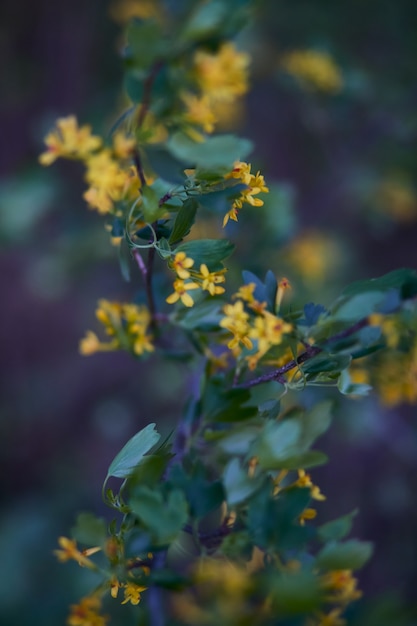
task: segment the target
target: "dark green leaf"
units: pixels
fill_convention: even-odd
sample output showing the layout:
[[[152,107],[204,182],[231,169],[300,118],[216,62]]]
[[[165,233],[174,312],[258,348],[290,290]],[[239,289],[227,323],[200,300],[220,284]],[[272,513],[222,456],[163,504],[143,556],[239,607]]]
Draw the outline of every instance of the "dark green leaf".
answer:
[[[169,492],[166,499],[160,491],[143,486],[137,489],[133,498],[129,501],[129,505],[134,515],[138,517],[157,545],[165,545],[171,543],[176,537],[187,520],[188,516],[188,504],[182,491],[175,489]]]
[[[353,518],[357,514],[357,510],[355,510],[350,513],[326,523],[319,527],[318,532],[318,536],[323,542],[336,541],[344,538],[351,530]]]
[[[252,149],[252,145],[249,140],[238,138],[233,135],[220,135],[208,138],[202,142],[195,142],[185,133],[178,131],[172,135],[167,144],[167,148],[173,156],[187,165],[209,169],[227,168],[231,170],[235,161],[243,159],[249,154]]]
[[[177,213],[172,232],[169,241],[172,245],[178,242],[188,235],[195,220],[197,209],[199,205],[197,201],[192,198],[188,198],[184,203]]]
[[[90,547],[103,545],[103,544],[107,537],[107,529],[105,520],[90,513],[80,513],[77,517],[76,524],[71,533],[73,538],[79,542]]]
[[[259,489],[263,481],[263,477],[252,478],[248,476],[247,468],[242,468],[240,461],[236,458],[229,461],[224,470],[223,477],[223,483],[226,493],[227,504],[232,508],[249,498],[253,493]]]
[[[195,270],[199,270],[201,264],[206,264],[210,271],[214,272],[222,269],[223,265],[222,261],[226,259],[233,252],[234,246],[232,243],[225,239],[214,240],[210,239],[201,239],[199,240],[186,242],[177,247],[176,251],[178,252],[183,251],[184,252],[195,261],[194,266]]]
[[[360,568],[368,561],[372,554],[373,548],[371,542],[363,542],[356,540],[351,540],[344,542],[334,542],[325,546],[319,553],[317,557],[317,565],[321,568],[327,570],[341,570],[348,569],[355,570]]]
[[[417,295],[417,274],[415,270],[403,268],[391,272],[379,278],[354,282],[343,291],[342,296],[352,296],[372,291],[387,291],[393,289],[398,289],[402,299],[407,299]]]

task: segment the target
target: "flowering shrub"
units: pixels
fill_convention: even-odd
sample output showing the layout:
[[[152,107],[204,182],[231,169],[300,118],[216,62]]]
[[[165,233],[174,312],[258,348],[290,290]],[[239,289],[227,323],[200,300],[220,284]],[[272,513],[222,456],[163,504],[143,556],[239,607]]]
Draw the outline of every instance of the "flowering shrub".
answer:
[[[138,432],[113,459],[103,486],[103,499],[117,516],[110,524],[90,514],[80,514],[71,539],[61,536],[56,554],[60,561],[74,560],[97,574],[97,586],[70,609],[69,626],[100,626],[108,621],[103,601],[134,605],[137,615],[126,613],[125,623],[231,625],[305,624],[311,626],[341,626],[347,606],[361,596],[354,573],[371,556],[371,543],[348,538],[354,513],[318,524],[316,507],[325,497],[308,472],[328,459],[314,444],[330,427],[333,406],[329,399],[303,408],[301,392],[307,387],[329,387],[356,397],[369,392],[368,378],[358,375],[357,359],[375,359],[377,372],[393,363],[381,349],[400,351],[402,361],[415,363],[417,273],[400,269],[380,278],[351,284],[330,306],[309,302],[299,309],[289,308],[286,298],[291,282],[269,270],[263,279],[244,269],[242,284],[230,292],[226,269],[235,245],[223,236],[211,239],[193,238],[193,225],[208,211],[234,236],[241,211],[260,211],[269,189],[263,175],[247,161],[252,143],[233,135],[215,134],[218,102],[232,102],[247,91],[249,56],[232,41],[252,9],[250,1],[193,1],[188,12],[168,12],[162,3],[139,3],[144,11],[127,26],[126,88],[133,105],[116,123],[109,143],[92,133],[90,126],[79,126],[75,116],[60,119],[46,138],[41,163],[49,167],[58,158],[78,159],[85,165],[85,202],[102,216],[113,241],[119,248],[122,273],[129,278],[130,264],[136,262],[143,280],[142,298],[133,304],[99,300],[96,316],[109,340],[103,341],[91,330],[79,343],[82,355],[122,349],[141,359],[166,355],[167,336],[172,348],[178,347],[201,373],[199,394],[191,393],[172,435],[163,442],[154,422]],[[287,70],[332,92],[342,88],[336,70],[324,57],[297,55],[286,61]],[[312,243],[305,239],[292,248],[295,264],[302,249]],[[161,275],[162,293],[156,292],[155,274]],[[408,379],[403,394],[414,398]],[[395,392],[387,391],[389,402],[395,402]],[[312,266],[303,275],[321,273]]]

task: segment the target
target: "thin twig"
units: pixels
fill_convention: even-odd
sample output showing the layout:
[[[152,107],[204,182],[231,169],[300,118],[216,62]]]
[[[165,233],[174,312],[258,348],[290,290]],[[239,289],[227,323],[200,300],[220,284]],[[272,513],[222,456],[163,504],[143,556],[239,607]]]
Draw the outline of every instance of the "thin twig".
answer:
[[[368,318],[363,318],[353,325],[326,339],[323,343],[322,347],[318,346],[310,346],[295,359],[290,361],[281,367],[271,372],[264,374],[241,385],[242,388],[249,388],[273,380],[280,382],[285,382],[284,375],[301,364],[307,361],[323,351],[327,345],[331,344],[344,339],[354,334],[369,324]]]

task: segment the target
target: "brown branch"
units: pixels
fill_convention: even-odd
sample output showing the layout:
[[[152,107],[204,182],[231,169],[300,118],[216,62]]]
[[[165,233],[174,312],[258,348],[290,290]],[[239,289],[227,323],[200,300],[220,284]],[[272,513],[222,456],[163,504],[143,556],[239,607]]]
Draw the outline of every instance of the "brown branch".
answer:
[[[368,318],[363,318],[357,322],[357,323],[330,337],[324,341],[322,347],[318,346],[310,346],[297,357],[274,371],[260,376],[241,385],[242,388],[249,388],[273,380],[283,383],[287,382],[283,376],[288,372],[322,352],[328,345],[344,339],[354,334],[369,324]]]
[[[142,101],[137,116],[137,129],[142,126],[151,103],[151,94],[154,83],[158,73],[164,64],[160,61],[156,61],[151,68],[148,75],[144,81],[144,92]],[[134,149],[133,158],[142,187],[146,186],[147,182],[145,176],[139,149]]]

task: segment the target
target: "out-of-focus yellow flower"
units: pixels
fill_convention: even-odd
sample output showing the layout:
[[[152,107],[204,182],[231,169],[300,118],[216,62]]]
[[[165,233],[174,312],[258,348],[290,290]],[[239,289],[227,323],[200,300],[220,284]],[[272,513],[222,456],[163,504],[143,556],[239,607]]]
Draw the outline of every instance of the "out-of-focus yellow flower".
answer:
[[[372,326],[380,326],[388,347],[391,348],[396,348],[399,342],[401,334],[401,327],[399,321],[395,317],[383,315],[383,314],[374,313],[368,317],[369,325]]]
[[[216,119],[210,98],[206,95],[198,96],[188,92],[183,92],[181,97],[186,107],[185,120],[192,124],[199,126],[207,133],[212,133],[215,127]]]
[[[120,159],[126,159],[130,157],[135,148],[136,144],[136,140],[132,137],[127,136],[124,132],[116,132],[113,137],[113,150],[116,157]]]
[[[174,281],[174,293],[166,298],[166,302],[170,304],[174,304],[180,300],[184,306],[188,307],[192,307],[194,304],[194,300],[188,292],[189,291],[200,287],[196,282],[189,282],[185,283],[184,280],[179,279]]]
[[[60,546],[60,549],[54,551],[54,553],[60,562],[65,562],[69,560],[74,560],[81,566],[91,569],[95,568],[94,563],[87,557],[101,550],[100,546],[80,551],[77,546],[77,542],[66,537],[59,537],[58,542]]]
[[[105,626],[109,618],[99,614],[101,607],[101,602],[100,598],[94,595],[83,598],[78,605],[71,605],[71,611],[67,621],[68,626]]]
[[[307,626],[346,626],[346,621],[340,617],[344,609],[339,608],[335,608],[326,614],[321,612],[318,613],[316,618],[311,619],[307,622]]]
[[[352,574],[352,570],[335,570],[324,574],[321,578],[321,585],[326,594],[326,599],[330,602],[340,604],[347,604],[354,601],[362,596],[362,592],[357,589],[357,579]]]
[[[385,180],[381,181],[374,191],[372,201],[375,208],[378,212],[391,218],[396,221],[406,223],[417,219],[417,196],[413,188],[410,183],[392,177]]]
[[[53,163],[56,159],[60,157],[76,159],[85,159],[89,156],[102,145],[102,139],[91,134],[91,127],[87,125],[79,127],[75,116],[69,116],[69,117],[57,119],[56,128],[45,136],[45,143],[48,150],[39,156],[39,162],[43,165],[47,166]]]
[[[253,295],[256,288],[256,283],[249,283],[240,287],[239,290],[231,297],[234,299],[238,298],[250,304],[254,303],[255,301],[254,295]]]
[[[402,403],[417,404],[417,343],[412,346],[410,352],[406,353],[396,351],[392,351],[383,355],[379,358],[375,367],[371,373],[371,379],[374,383],[382,403],[389,407],[397,406]]]
[[[303,85],[309,88],[328,93],[335,94],[341,91],[343,87],[343,77],[340,69],[331,56],[327,53],[314,50],[295,50],[283,56],[281,60],[281,67],[287,72],[293,76]]]
[[[147,19],[154,17],[155,18],[159,18],[161,14],[159,4],[156,0],[115,0],[110,6],[109,12],[112,19],[116,22],[124,24],[134,18]]]
[[[307,283],[315,282],[320,283],[326,280],[340,266],[341,260],[341,253],[336,242],[329,237],[321,233],[314,231],[308,231],[295,238],[285,251],[285,259],[299,276]]]
[[[319,487],[316,485],[314,485],[309,474],[308,474],[302,469],[298,469],[298,478],[292,486],[297,486],[302,488],[309,487],[312,498],[318,501],[324,501],[326,498],[321,492]]]
[[[213,101],[231,101],[237,96],[242,95],[248,91],[248,69],[250,58],[248,54],[242,52],[238,52],[232,43],[224,43],[215,54],[199,50],[194,57],[194,69],[197,82],[203,94],[207,96]]]
[[[224,309],[225,316],[220,322],[220,326],[226,329],[234,335],[227,345],[229,349],[234,350],[240,347],[240,343],[247,348],[252,350],[253,344],[249,336],[250,331],[249,314],[244,309],[243,302],[239,300],[234,304],[225,304]]]
[[[113,209],[114,203],[125,197],[133,197],[138,195],[138,189],[140,185],[139,180],[132,169],[122,169],[119,164],[112,156],[110,150],[105,149],[85,160],[87,168],[85,179],[90,186],[83,196],[91,208],[97,209],[101,214],[105,214]]]

